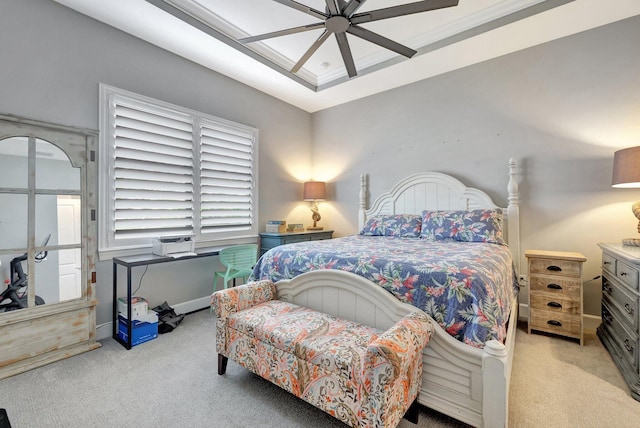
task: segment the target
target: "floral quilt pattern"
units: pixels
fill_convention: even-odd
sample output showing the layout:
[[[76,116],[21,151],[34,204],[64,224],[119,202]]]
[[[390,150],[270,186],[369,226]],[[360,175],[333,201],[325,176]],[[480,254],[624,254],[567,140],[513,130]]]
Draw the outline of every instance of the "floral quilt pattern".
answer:
[[[386,289],[402,301],[414,305],[427,313],[455,339],[481,349],[487,341],[493,339],[503,342],[506,337],[506,327],[512,302],[517,296],[517,284],[511,254],[507,246],[480,242],[439,241],[429,242],[425,239],[353,235],[330,240],[294,243],[273,248],[263,255],[255,266],[251,279],[258,280],[268,279],[274,282],[284,279],[289,279],[308,271],[322,269],[340,269],[358,274]]]

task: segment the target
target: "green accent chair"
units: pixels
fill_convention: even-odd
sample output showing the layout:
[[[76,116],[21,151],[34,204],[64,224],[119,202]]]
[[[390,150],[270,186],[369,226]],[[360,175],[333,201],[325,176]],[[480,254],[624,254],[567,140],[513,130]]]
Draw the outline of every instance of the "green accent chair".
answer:
[[[243,244],[224,248],[219,251],[219,260],[222,265],[226,267],[226,271],[219,271],[215,272],[213,290],[215,293],[217,286],[218,278],[222,278],[223,282],[223,288],[228,288],[228,281],[238,278],[242,278],[245,282],[252,272],[257,260],[258,244]]]

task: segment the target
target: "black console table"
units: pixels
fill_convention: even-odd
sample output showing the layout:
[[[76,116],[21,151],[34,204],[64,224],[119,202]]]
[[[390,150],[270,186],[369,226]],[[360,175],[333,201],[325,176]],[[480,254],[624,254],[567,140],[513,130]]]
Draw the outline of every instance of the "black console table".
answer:
[[[138,255],[121,257],[112,259],[113,265],[113,322],[112,337],[128,350],[132,348],[132,329],[131,316],[132,312],[131,295],[131,279],[132,281],[131,271],[133,267],[187,260],[204,257],[215,256],[219,255],[219,250],[206,250],[192,255],[178,257],[162,256],[151,254]],[[118,301],[117,292],[118,288],[117,273],[119,265],[125,267],[127,271],[127,314],[130,314],[127,318],[127,341],[122,341],[118,335]]]

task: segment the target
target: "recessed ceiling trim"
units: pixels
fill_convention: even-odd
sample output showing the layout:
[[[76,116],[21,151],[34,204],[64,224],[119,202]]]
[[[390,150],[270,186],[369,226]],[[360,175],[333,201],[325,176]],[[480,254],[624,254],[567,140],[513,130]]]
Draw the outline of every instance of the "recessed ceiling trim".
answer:
[[[319,76],[309,72],[303,68],[297,69],[293,61],[258,40],[249,47],[238,40],[252,36],[219,16],[196,0],[144,0],[154,6],[243,53],[309,89],[318,92],[342,84],[352,79],[343,67]],[[408,46],[414,46],[418,55],[422,55],[540,13],[576,0],[524,0],[520,2],[502,2],[479,12],[419,35],[403,43]],[[381,50],[364,58],[360,58],[357,62],[359,77],[374,72],[409,59],[385,50]]]
[[[174,17],[184,22],[226,44],[268,67],[282,74],[307,88],[317,92],[317,86],[294,74],[288,70],[261,55],[255,51],[248,48],[232,38],[221,32],[213,28],[208,24],[164,0],[144,0],[148,3],[164,11]]]
[[[576,0],[544,0],[533,5],[494,19],[489,21],[481,22],[480,24],[458,33],[452,31],[452,35],[440,39],[417,49],[418,53],[414,57],[416,57],[490,31],[515,22],[574,1]],[[358,71],[358,75],[361,76],[378,71],[400,62],[408,60],[407,58],[395,56],[389,59],[376,62],[369,66],[364,66]],[[335,77],[331,80],[317,84],[317,92],[330,88],[343,83],[350,79],[342,72],[340,76],[327,76],[328,78]]]
[[[513,23],[555,8],[576,1],[574,0],[545,0],[523,9],[518,10],[496,18],[490,21],[482,23],[474,27],[459,32],[455,32],[450,36],[421,47],[418,50],[418,56],[452,44]]]
[[[240,41],[244,38],[250,37],[251,35],[221,16],[215,13],[206,6],[197,0],[165,0],[165,2],[193,17],[218,32],[229,37],[233,40]],[[253,50],[266,59],[266,61],[271,61],[286,70],[290,72],[295,62],[274,49],[263,43],[255,43],[247,48]],[[305,69],[301,69],[296,75],[312,85],[314,92],[317,85],[316,76]],[[323,23],[320,23],[320,28],[324,28]],[[235,44],[230,46],[235,48]]]

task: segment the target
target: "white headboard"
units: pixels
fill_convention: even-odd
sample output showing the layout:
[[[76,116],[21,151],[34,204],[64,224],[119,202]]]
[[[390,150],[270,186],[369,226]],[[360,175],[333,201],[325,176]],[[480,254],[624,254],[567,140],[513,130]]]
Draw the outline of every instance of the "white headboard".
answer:
[[[493,208],[499,207],[486,193],[478,189],[467,187],[454,177],[445,174],[434,172],[424,172],[409,176],[399,182],[388,191],[378,196],[367,210],[367,174],[361,174],[361,185],[359,197],[359,213],[358,217],[359,229],[363,227],[367,219],[371,216],[381,214],[421,214],[423,210],[459,210]],[[508,165],[509,180],[507,185],[508,205],[504,210],[505,239],[512,253],[516,267],[520,272],[520,248],[518,184],[515,178],[516,162],[511,158]]]

